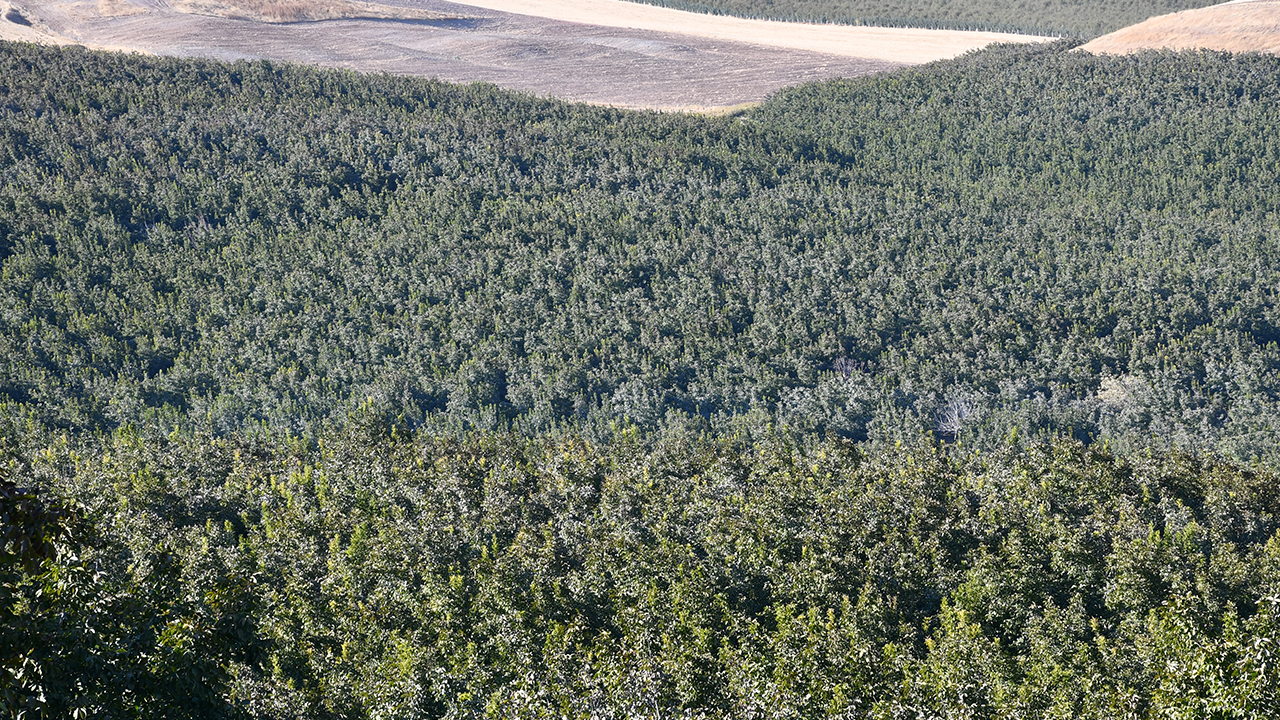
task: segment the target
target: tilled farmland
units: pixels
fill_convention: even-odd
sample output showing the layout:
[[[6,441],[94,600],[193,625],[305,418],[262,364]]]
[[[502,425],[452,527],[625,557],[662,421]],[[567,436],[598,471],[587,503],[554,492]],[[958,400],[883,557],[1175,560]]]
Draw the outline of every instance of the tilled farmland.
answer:
[[[680,32],[570,22],[434,0],[409,0],[387,7],[386,17],[357,17],[285,23],[263,22],[191,3],[177,5],[161,0],[103,0],[99,2],[68,2],[64,0],[30,0],[13,8],[27,24],[0,21],[0,38],[82,44],[94,48],[134,50],[154,54],[223,59],[269,59],[367,71],[426,76],[454,82],[486,82],[543,96],[625,107],[694,110],[724,108],[759,101],[781,88],[815,80],[873,74],[910,64],[891,58],[869,41],[864,58],[856,50],[835,54]],[[974,33],[974,47],[991,41]],[[637,5],[646,13],[664,9]],[[397,6],[405,17],[394,17]]]

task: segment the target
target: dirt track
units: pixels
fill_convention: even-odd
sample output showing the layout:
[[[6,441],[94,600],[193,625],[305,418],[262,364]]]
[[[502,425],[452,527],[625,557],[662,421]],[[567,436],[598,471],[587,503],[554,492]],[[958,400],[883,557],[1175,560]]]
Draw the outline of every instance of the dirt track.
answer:
[[[673,109],[714,109],[756,102],[780,88],[818,79],[864,75],[953,55],[999,40],[1020,38],[995,34],[792,24],[699,15],[615,0],[469,0],[466,4],[432,0],[383,0],[388,12],[420,18],[429,13],[444,19],[355,18],[310,22],[270,23],[192,12],[190,2],[163,0],[18,0],[15,4],[30,28],[0,19],[0,33],[11,31],[24,41],[39,33],[49,41],[160,54],[228,59],[273,59],[373,71],[430,76],[457,82],[488,81],[504,87],[567,99],[630,107]],[[565,16],[592,22],[567,22]]]

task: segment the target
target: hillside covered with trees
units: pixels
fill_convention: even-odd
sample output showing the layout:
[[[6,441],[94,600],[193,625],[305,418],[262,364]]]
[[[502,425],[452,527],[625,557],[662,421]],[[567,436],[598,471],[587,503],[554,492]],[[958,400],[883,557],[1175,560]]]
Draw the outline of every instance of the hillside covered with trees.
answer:
[[[602,440],[618,423],[748,434],[769,425],[884,444],[929,433],[983,447],[999,445],[1014,428],[1024,438],[1064,432],[1124,444],[1158,437],[1186,448],[1216,448],[1244,460],[1277,457],[1280,250],[1277,246],[1280,66],[1274,58],[1202,54],[1095,58],[1055,48],[1007,48],[881,78],[798,87],[745,115],[722,119],[603,110],[471,87],[262,64],[227,65],[13,47],[5,53],[2,137],[0,392],[56,428],[108,429],[131,423],[232,432],[263,426],[301,434],[368,401],[409,428],[439,423],[533,433],[567,425]]]
[[[1005,47],[878,77],[801,86],[730,118],[627,112],[424,80],[259,63],[218,63],[0,44],[0,662],[0,708],[32,717],[1206,717],[1273,717],[1280,708],[1275,662],[1280,590],[1280,312],[1280,58],[1202,53],[1095,57],[1058,45]]]
[[[1106,2],[1099,0],[1049,0],[1033,3],[1015,0],[632,0],[690,11],[767,19],[900,27],[915,27],[1016,32],[1071,37],[1093,37],[1120,29],[1155,16],[1217,4],[1214,0],[1127,0],[1120,2]]]

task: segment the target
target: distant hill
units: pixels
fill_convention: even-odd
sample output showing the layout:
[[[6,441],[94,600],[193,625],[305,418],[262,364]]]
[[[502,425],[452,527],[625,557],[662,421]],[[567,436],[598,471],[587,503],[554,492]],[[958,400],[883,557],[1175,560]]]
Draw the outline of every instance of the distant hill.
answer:
[[[1159,16],[1095,39],[1081,48],[1096,54],[1121,54],[1147,49],[1207,49],[1237,52],[1254,51],[1273,53],[1280,52],[1280,0],[1237,0],[1220,5]]]

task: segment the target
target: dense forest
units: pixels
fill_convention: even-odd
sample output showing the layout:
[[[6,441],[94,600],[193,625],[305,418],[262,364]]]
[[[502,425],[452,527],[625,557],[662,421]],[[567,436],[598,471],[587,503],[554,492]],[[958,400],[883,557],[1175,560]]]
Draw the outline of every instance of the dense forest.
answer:
[[[1128,0],[1117,2],[1098,0],[1045,0],[1033,3],[1021,0],[632,0],[690,11],[766,19],[899,27],[915,27],[1013,32],[1089,38],[1114,31],[1155,16],[1217,4],[1216,0]]]
[[[1245,461],[1280,459],[1276,431],[1280,410],[1280,245],[1280,63],[1275,58],[1200,54],[1098,58],[1056,47],[1004,48],[878,78],[799,87],[740,117],[712,118],[617,111],[415,79],[351,74],[261,63],[232,65],[12,47],[2,56],[0,396],[29,407],[50,427],[105,430],[132,423],[229,433],[264,427],[300,435],[369,401],[399,423],[537,433],[568,426],[601,441],[622,424],[751,435],[771,426],[885,444],[929,434],[977,447],[999,447],[1013,429],[1027,439],[1066,433],[1128,447],[1158,438],[1183,448],[1214,448]]]
[[[25,717],[725,717],[1274,717],[1279,710],[1280,533],[1280,58],[1202,53],[1094,57],[1062,44],[1002,47],[884,76],[799,86],[732,117],[625,112],[441,82],[258,62],[220,63],[0,44],[0,710]]]

